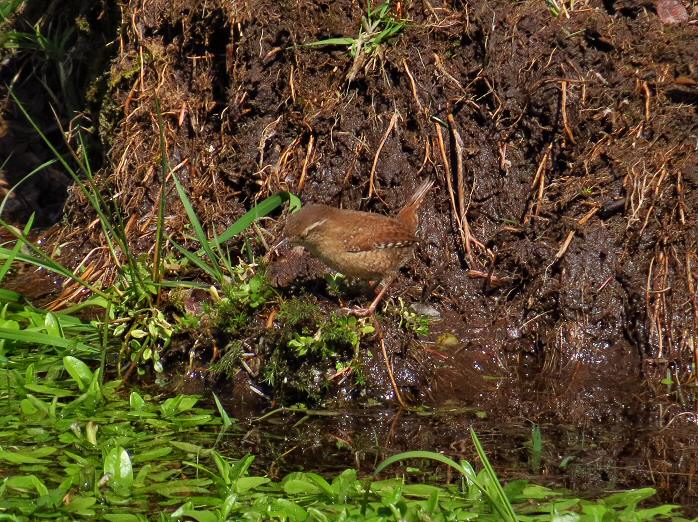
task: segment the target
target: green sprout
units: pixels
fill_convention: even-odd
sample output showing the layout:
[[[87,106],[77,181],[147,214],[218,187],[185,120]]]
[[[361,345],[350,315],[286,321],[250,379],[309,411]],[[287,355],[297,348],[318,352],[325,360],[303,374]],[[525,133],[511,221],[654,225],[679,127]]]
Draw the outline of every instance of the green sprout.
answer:
[[[403,328],[408,331],[413,332],[419,335],[425,336],[429,334],[430,319],[426,316],[413,311],[404,301],[400,296],[398,299],[399,306],[395,308],[400,319],[399,327]]]
[[[356,37],[337,37],[301,44],[300,47],[317,47],[340,46],[346,47],[350,55],[355,59],[350,71],[347,76],[347,81],[351,83],[360,69],[367,64],[367,60],[374,60],[380,53],[382,46],[395,37],[405,28],[407,22],[394,20],[390,12],[390,2],[388,1],[373,9],[369,0],[366,13],[361,19],[361,24]]]

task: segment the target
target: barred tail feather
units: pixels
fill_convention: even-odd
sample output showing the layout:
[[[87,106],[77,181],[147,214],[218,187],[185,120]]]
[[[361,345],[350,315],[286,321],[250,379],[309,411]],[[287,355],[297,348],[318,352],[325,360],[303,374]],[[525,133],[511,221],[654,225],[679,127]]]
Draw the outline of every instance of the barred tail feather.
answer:
[[[405,208],[415,205],[418,207],[428,192],[434,184],[434,180],[425,180],[419,187],[412,196],[405,206]]]
[[[398,214],[397,219],[404,223],[415,233],[417,226],[417,212],[425,197],[434,184],[434,180],[428,180],[422,183]]]

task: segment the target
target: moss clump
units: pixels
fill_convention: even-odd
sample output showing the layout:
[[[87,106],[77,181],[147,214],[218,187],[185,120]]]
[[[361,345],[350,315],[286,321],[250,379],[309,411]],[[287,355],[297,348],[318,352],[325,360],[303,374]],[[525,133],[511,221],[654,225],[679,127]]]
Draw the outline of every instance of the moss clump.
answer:
[[[333,314],[323,315],[317,305],[305,298],[295,298],[283,303],[277,317],[278,327],[265,355],[265,362],[262,374],[268,385],[274,388],[276,396],[285,402],[317,403],[325,397],[333,384],[333,379],[341,371],[353,371],[357,366],[356,359],[361,339],[374,331],[368,320]]]
[[[248,321],[249,317],[248,312],[236,302],[225,298],[218,303],[214,305],[207,311],[210,315],[214,326],[227,333],[233,335],[238,334]]]
[[[326,344],[333,346],[339,351],[351,351],[356,355],[362,337],[373,332],[373,327],[364,320],[359,322],[356,317],[350,316],[341,316],[332,314],[324,326],[324,333],[323,337]]]
[[[314,329],[321,317],[321,312],[319,308],[315,303],[311,302],[306,298],[293,298],[282,303],[279,312],[277,316],[279,321],[284,327],[296,329],[301,328],[307,328]]]

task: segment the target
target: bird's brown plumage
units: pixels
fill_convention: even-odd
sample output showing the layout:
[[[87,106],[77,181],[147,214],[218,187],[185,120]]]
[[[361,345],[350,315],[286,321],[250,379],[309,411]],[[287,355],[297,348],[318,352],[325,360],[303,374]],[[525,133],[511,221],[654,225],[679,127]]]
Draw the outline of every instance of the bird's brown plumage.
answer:
[[[369,280],[383,279],[398,270],[409,258],[418,242],[416,235],[418,221],[417,212],[426,194],[433,185],[433,181],[427,181],[421,185],[397,216],[391,217],[373,213],[340,209],[324,205],[312,204],[304,206],[302,210],[288,217],[283,233],[292,243],[304,246],[313,255],[332,268],[348,276]]]

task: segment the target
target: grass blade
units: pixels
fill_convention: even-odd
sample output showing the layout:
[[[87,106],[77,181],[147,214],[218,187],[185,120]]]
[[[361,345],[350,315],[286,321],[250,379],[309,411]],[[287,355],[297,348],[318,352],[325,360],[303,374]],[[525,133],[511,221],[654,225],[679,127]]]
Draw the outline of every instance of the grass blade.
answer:
[[[62,348],[72,348],[89,351],[97,354],[99,351],[96,347],[80,342],[75,339],[68,339],[39,332],[23,330],[15,330],[0,328],[0,339],[20,342],[28,344],[32,344]]]
[[[0,216],[2,215],[5,206],[11,195],[20,185],[33,176],[37,173],[52,165],[56,163],[57,160],[53,159],[45,162],[35,168],[29,173],[16,183],[9,189],[4,197],[0,206]],[[2,166],[4,167],[4,163]]]
[[[102,291],[67,268],[53,260],[12,227],[0,219],[0,224],[13,234],[17,240],[27,247],[33,255],[25,254],[21,252],[16,253],[11,250],[4,247],[0,247],[0,259],[6,259],[13,258],[21,262],[27,263],[52,272],[77,282],[94,293],[108,300],[113,298]]]
[[[488,496],[492,501],[494,507],[506,521],[517,522],[517,517],[509,500],[506,495],[490,462],[486,455],[484,450],[477,436],[472,428],[470,428],[471,437],[475,446],[479,458],[494,490],[494,492],[487,491]]]
[[[4,281],[4,278],[14,262],[18,253],[19,253],[22,245],[22,242],[18,240],[12,249],[12,255],[6,258],[5,262],[0,269],[0,282]],[[27,222],[22,233],[22,235],[26,237],[31,229],[36,214],[32,213]],[[2,213],[2,209],[0,207],[0,214]],[[3,206],[5,202],[3,199]]]
[[[416,450],[418,451],[410,451],[401,453],[390,457],[377,466],[377,467],[374,471],[374,475],[379,473],[387,467],[392,464],[402,460],[420,458],[424,458],[437,461],[447,465],[451,467],[463,475],[464,471],[462,467],[452,459],[439,453],[428,451]]]
[[[208,258],[214,264],[208,265],[215,275],[211,274],[211,272],[207,271],[216,281],[222,281],[224,278],[223,274],[215,264],[216,257],[213,251],[212,246],[205,232],[181,183],[174,173],[170,172],[175,184],[177,192],[186,212],[190,222],[194,230],[197,239]]]
[[[354,43],[355,39],[351,37],[336,37],[307,43],[299,44],[295,47],[312,47],[335,46],[339,46],[350,45]]]
[[[165,175],[169,170],[169,166],[166,154],[166,146],[163,125],[159,124],[159,143],[161,164],[160,175],[160,190],[158,200],[158,208],[156,226],[156,236],[154,253],[153,257],[152,278],[155,283],[159,283],[161,277],[163,261],[162,254],[164,243],[164,218],[166,202],[166,179]],[[156,111],[159,117],[159,123],[161,123],[161,111],[159,99],[155,98]],[[156,300],[159,301],[160,295],[159,291]]]
[[[223,243],[242,232],[256,220],[267,215],[288,200],[290,203],[290,210],[295,211],[301,207],[301,203],[299,198],[290,192],[281,192],[267,198],[255,206],[237,220],[219,236],[214,240],[218,244]]]
[[[171,243],[186,259],[207,274],[216,281],[221,281],[223,278],[222,274],[211,265],[207,263],[195,253],[189,251],[171,238],[170,239]]]

